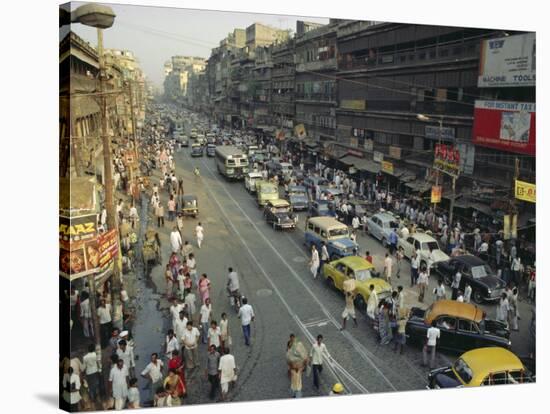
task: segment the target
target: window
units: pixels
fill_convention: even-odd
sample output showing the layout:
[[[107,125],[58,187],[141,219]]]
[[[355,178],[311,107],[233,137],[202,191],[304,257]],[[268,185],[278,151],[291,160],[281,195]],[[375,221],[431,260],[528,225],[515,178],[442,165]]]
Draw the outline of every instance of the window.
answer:
[[[459,322],[459,330],[464,332],[473,333],[477,333],[478,331],[476,325],[470,321],[460,319]]]
[[[318,234],[320,234],[321,231],[319,227],[315,226],[314,228],[314,232]]]
[[[437,327],[440,328],[450,330],[455,330],[456,328],[456,320],[454,317],[444,316],[440,317],[437,321]]]
[[[335,268],[336,268],[336,270],[344,274],[346,274],[346,266],[344,264],[340,263],[338,263]]]
[[[309,230],[313,231],[314,227],[312,223],[310,222],[308,222],[308,230]]]

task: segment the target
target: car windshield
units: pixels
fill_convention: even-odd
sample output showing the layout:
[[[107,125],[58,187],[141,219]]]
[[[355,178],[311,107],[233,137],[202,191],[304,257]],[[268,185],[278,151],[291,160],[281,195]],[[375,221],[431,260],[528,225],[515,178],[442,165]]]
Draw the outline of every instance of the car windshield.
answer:
[[[274,207],[272,210],[275,214],[288,213],[288,207]]]
[[[483,264],[484,265],[478,265],[471,268],[472,277],[476,279],[481,278],[488,276],[491,272],[487,265]]]
[[[472,380],[473,374],[472,370],[471,369],[462,358],[460,358],[454,363],[453,368],[456,373],[462,380],[465,384],[467,384]]]
[[[397,228],[398,226],[396,222],[392,221],[384,221],[386,222],[382,222],[384,228]]]
[[[341,228],[337,228],[330,230],[329,231],[329,237],[336,237],[343,236],[347,237],[349,236],[348,229],[347,227],[343,227]]]
[[[355,279],[358,281],[365,281],[370,279],[373,277],[370,270],[368,269],[365,269],[361,270],[356,270],[355,273]]]
[[[428,242],[422,243],[422,250],[428,251],[429,250],[438,250],[440,249],[436,241],[432,241]]]
[[[266,194],[273,194],[277,193],[277,189],[275,187],[267,186],[268,187],[262,186],[261,189],[261,193]]]

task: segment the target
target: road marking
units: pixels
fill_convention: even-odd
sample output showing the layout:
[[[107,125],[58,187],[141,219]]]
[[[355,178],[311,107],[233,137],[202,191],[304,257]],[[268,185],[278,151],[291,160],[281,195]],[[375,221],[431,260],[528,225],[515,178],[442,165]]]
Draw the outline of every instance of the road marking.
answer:
[[[304,323],[304,326],[309,328],[311,327],[315,327],[326,326],[330,321],[327,319],[320,319],[322,320],[317,320],[310,322]]]
[[[296,272],[288,263],[265,235],[261,232],[253,221],[237,202],[226,188],[222,181],[216,176],[204,161],[201,161],[203,165],[220,185],[223,190],[236,206],[249,221],[256,231],[285,265],[293,276],[311,296],[334,326],[340,329],[340,323],[331,315],[329,311],[322,303]],[[361,357],[379,374],[384,381],[393,391],[398,391],[393,384],[376,365],[368,355],[366,348],[355,338],[343,330],[342,332],[344,336],[358,352]],[[221,213],[225,216],[231,226],[242,242],[253,259],[262,270],[262,272],[268,280],[282,300],[286,303],[281,293],[253,254],[236,228],[233,222],[229,220],[221,205],[208,184],[208,180],[202,181],[214,200],[220,208]],[[295,315],[289,306],[291,315]]]

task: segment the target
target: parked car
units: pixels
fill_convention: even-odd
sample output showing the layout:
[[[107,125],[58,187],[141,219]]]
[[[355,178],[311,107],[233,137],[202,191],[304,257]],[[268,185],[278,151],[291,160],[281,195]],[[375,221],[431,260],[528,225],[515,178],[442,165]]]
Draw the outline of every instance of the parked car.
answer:
[[[328,179],[327,181],[324,177],[318,176],[309,176],[305,178],[304,183],[307,189],[311,190],[315,188],[316,184],[317,185],[321,186],[328,185]]]
[[[280,199],[268,200],[264,209],[264,217],[267,223],[271,225],[275,229],[295,229],[297,222],[297,216],[293,214],[290,204],[286,200]]]
[[[332,200],[341,199],[343,194],[343,191],[336,188],[331,188],[324,186],[320,186],[321,192],[321,194],[327,195],[326,196],[328,200]]]
[[[365,229],[368,234],[380,241],[384,247],[388,247],[390,234],[399,227],[395,217],[391,213],[385,212],[381,212],[375,214],[367,219]]]
[[[181,145],[184,147],[188,147],[189,145],[189,138],[185,135],[180,138]]]
[[[216,153],[216,145],[212,144],[208,144],[206,148],[206,153],[208,157],[215,157]]]
[[[428,376],[428,387],[434,389],[444,388],[467,387],[494,385],[529,383],[534,382],[534,378],[516,355],[507,349],[498,347],[485,347],[472,350],[463,354],[451,365],[439,368],[431,371]]]
[[[352,206],[352,214],[362,217],[364,214],[369,215],[369,213],[375,209],[375,203],[367,200],[357,199],[353,199],[348,201],[347,202],[348,206]]]
[[[195,143],[191,145],[191,156],[194,157],[202,157],[203,155],[203,146],[197,143]]]
[[[436,325],[440,330],[440,337],[437,343],[438,348],[460,353],[486,346],[510,348],[511,344],[509,339],[510,333],[505,323],[497,321],[485,319],[485,312],[475,305],[451,300],[438,300],[425,310],[414,306],[411,310],[411,317],[406,324],[406,335],[410,342],[423,345],[425,341],[428,328],[436,321]]]
[[[300,210],[307,210],[309,206],[309,201],[307,191],[304,186],[289,186],[288,189],[287,196],[291,206],[295,211]]]
[[[405,257],[411,258],[413,251],[416,251],[419,255],[421,267],[426,266],[431,262],[431,267],[440,262],[449,260],[449,256],[441,250],[436,240],[430,235],[426,233],[417,232],[404,238],[398,238],[398,246],[403,248]]]
[[[262,181],[263,179],[262,173],[258,172],[250,172],[245,175],[245,179],[244,182],[246,190],[250,193],[255,193],[256,191],[256,182],[258,181]]]
[[[388,282],[379,277],[379,273],[376,273],[373,265],[362,257],[356,256],[347,256],[324,264],[322,271],[323,276],[329,285],[340,291],[344,291],[344,281],[351,279],[355,280],[355,292],[356,294],[355,303],[358,309],[365,310],[368,299],[370,295],[370,285],[374,285],[374,289],[380,301],[391,296],[392,288]]]
[[[326,200],[315,200],[310,203],[309,210],[309,216],[322,216],[335,217],[336,215],[335,209],[333,203]]]
[[[353,255],[357,252],[358,245],[350,239],[348,227],[344,224],[331,217],[311,217],[306,221],[305,234],[305,244],[310,248],[314,243],[320,252],[322,240],[326,243],[328,253],[332,261],[342,257]]]
[[[435,265],[435,270],[444,280],[447,285],[451,284],[453,279],[457,272],[461,273],[461,277],[459,289],[464,291],[466,283],[469,283],[472,289],[472,298],[477,303],[481,303],[485,301],[494,301],[499,300],[507,284],[493,272],[489,265],[477,256],[467,254],[453,257],[447,261],[440,262]]]

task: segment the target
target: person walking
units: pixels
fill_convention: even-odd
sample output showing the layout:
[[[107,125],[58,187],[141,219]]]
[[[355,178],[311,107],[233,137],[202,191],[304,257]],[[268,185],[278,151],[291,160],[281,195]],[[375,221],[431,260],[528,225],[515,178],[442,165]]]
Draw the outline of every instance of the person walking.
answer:
[[[158,357],[158,353],[152,353],[151,358],[149,363],[141,373],[141,376],[149,381],[150,391],[150,401],[154,400],[155,393],[158,388],[162,386],[163,368],[164,364]]]
[[[310,362],[312,367],[313,375],[313,382],[314,386],[318,391],[320,386],[319,379],[321,373],[323,369],[323,357],[327,355],[328,353],[326,346],[323,342],[323,336],[319,334],[316,341],[313,345],[310,351]]]
[[[321,274],[324,264],[329,262],[330,258],[327,247],[325,241],[322,241],[321,246],[321,254],[320,263],[318,271],[318,274]]]
[[[435,290],[433,291],[434,295],[434,301],[436,301],[446,299],[446,294],[445,285],[444,287],[443,279],[439,279],[437,287],[433,289]]]
[[[510,329],[515,331],[519,331],[518,321],[519,317],[518,302],[518,287],[513,287],[511,294],[508,295],[509,306],[508,317],[508,322]]]
[[[92,409],[96,408],[95,407],[95,403],[99,400],[100,390],[100,373],[99,371],[101,362],[98,358],[98,356],[95,350],[95,344],[88,344],[88,352],[83,358],[83,362],[86,381],[88,385],[88,389],[89,397],[92,403]]]
[[[102,348],[108,347],[109,339],[111,334],[112,328],[111,305],[112,304],[106,303],[105,297],[100,299],[100,305],[97,310],[97,313],[100,325],[100,330],[101,344]]]
[[[237,380],[237,369],[234,356],[230,354],[230,350],[228,346],[224,351],[222,356],[220,357],[218,369],[220,381],[221,393],[221,398],[223,402],[226,398],[227,394],[229,390],[229,384]]]
[[[202,334],[202,343],[207,345],[208,341],[208,332],[210,323],[210,319],[212,311],[212,307],[210,303],[210,299],[206,297],[206,299],[201,307],[200,312],[201,317],[200,318],[200,327],[202,331],[201,336]]]
[[[170,234],[170,240],[172,251],[172,253],[178,253],[182,247],[184,245],[183,244],[180,231],[179,231],[177,226],[174,226],[172,231]]]
[[[425,344],[423,348],[423,359],[422,366],[426,366],[428,363],[428,352],[430,355],[429,365],[430,369],[434,369],[436,354],[436,348],[437,342],[440,337],[440,329],[436,327],[436,322],[437,321],[433,320],[430,327],[427,331]]]
[[[451,284],[452,294],[451,300],[455,300],[457,298],[461,280],[462,275],[458,268],[457,268]]]
[[[203,273],[200,278],[198,284],[198,288],[202,304],[206,303],[206,300],[209,300],[210,291],[211,287],[211,283],[206,273]]]
[[[133,346],[130,345],[125,339],[121,339],[118,343],[118,348],[116,351],[117,356],[124,361],[124,365],[128,371],[129,378],[135,378],[135,358]]]
[[[62,396],[63,402],[63,408],[70,412],[75,412],[79,411],[80,402],[82,398],[80,393],[81,383],[79,375],[75,374],[73,367],[69,367],[66,373],[64,375],[62,381],[63,392]]]
[[[198,352],[198,342],[200,337],[200,333],[197,328],[193,326],[193,323],[190,319],[187,323],[186,329],[182,337],[183,346],[184,346],[183,352],[185,363],[185,367],[188,369],[192,369],[199,365]]]
[[[387,253],[385,254],[384,265],[384,275],[387,282],[391,285],[392,270],[393,262],[391,256]]]
[[[114,399],[114,410],[122,410],[125,406],[128,395],[129,374],[127,368],[124,364],[124,360],[117,358],[116,365],[112,367],[109,376],[109,382],[108,380],[109,388],[108,394]]]
[[[389,252],[392,256],[394,254],[397,248],[398,236],[397,232],[397,228],[394,228],[392,232],[390,234],[388,238],[389,246]]]
[[[193,321],[194,316],[196,313],[196,296],[192,290],[190,289],[192,288],[186,288],[185,297],[184,303],[187,311],[189,321]]]
[[[377,315],[377,311],[379,303],[378,295],[373,284],[369,285],[369,296],[367,302],[367,315],[371,322],[373,327],[375,326],[376,322]]]
[[[162,204],[162,203],[159,202],[156,207],[155,210],[155,215],[157,219],[157,225],[160,229],[160,227],[164,227],[164,208]]]
[[[176,201],[174,197],[175,196],[171,194],[169,200],[167,204],[168,210],[168,220],[172,222],[173,221],[175,220],[176,214]]]
[[[166,336],[165,341],[165,350],[164,350],[167,363],[171,359],[173,355],[173,351],[178,350],[179,350],[180,346],[178,339],[175,334],[173,329],[169,329]]]
[[[397,269],[396,274],[397,278],[400,278],[400,274],[402,266],[402,264],[404,260],[404,252],[403,247],[399,247],[396,254],[396,267]]]
[[[412,251],[411,262],[411,287],[412,287],[417,284],[418,274],[419,276],[420,259],[416,251]]]
[[[131,378],[129,381],[128,395],[127,399],[128,401],[127,408],[130,409],[135,409],[140,408],[140,395],[137,378]]]
[[[465,303],[470,303],[471,299],[472,289],[469,283],[467,282],[466,281],[463,298]]]
[[[167,300],[169,300],[169,301],[173,299],[173,293],[174,281],[173,277],[172,268],[170,264],[166,264],[165,274],[166,296]]]
[[[186,261],[186,265],[189,271],[189,273],[193,280],[194,286],[198,287],[197,268],[196,260],[194,254],[190,253]]]
[[[347,318],[351,317],[354,322],[354,326],[357,327],[357,323],[354,304],[355,294],[349,291],[345,293],[345,308],[342,314],[342,320],[343,318],[342,326],[340,330],[345,330]]]
[[[398,313],[397,324],[396,337],[394,343],[394,352],[397,352],[398,348],[400,354],[404,354],[403,353],[404,346],[406,342],[406,325],[408,320],[409,314],[408,310],[404,308],[399,308]]]
[[[80,319],[83,331],[83,335],[87,338],[94,337],[94,327],[93,323],[91,310],[89,296],[88,292],[82,292],[80,296]]]
[[[242,305],[239,311],[238,316],[241,321],[242,329],[246,346],[250,346],[251,328],[251,322],[253,322],[255,317],[254,311],[251,305],[248,304],[248,300],[245,296],[242,299]]]
[[[202,226],[201,222],[199,222],[195,228],[195,232],[197,243],[198,248],[200,249],[204,238],[204,229]]]
[[[319,269],[320,263],[319,255],[316,246],[312,243],[311,250],[311,258],[309,263],[311,274],[312,272],[313,278],[317,278],[318,273]]]
[[[220,382],[219,369],[220,353],[216,350],[216,346],[212,344],[213,345],[209,345],[209,351],[207,357],[207,363],[206,374],[208,381],[210,384],[210,389],[209,396],[210,400],[214,400],[219,387]]]
[[[425,266],[423,266],[420,271],[419,275],[418,276],[417,283],[419,291],[419,302],[423,302],[424,301],[425,293],[429,283],[429,277],[427,272]]]
[[[226,347],[228,347],[232,346],[231,339],[229,331],[229,325],[227,315],[224,311],[221,315],[220,324],[220,336],[222,352]]]

